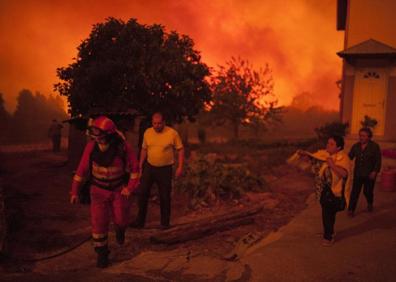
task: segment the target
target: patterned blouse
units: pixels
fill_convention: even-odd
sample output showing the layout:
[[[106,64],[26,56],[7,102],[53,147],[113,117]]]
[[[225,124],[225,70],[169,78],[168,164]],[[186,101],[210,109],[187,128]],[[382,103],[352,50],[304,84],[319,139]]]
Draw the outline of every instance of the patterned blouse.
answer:
[[[331,189],[332,183],[332,175],[330,167],[326,167],[323,173],[321,174],[320,172],[321,168],[324,163],[325,162],[314,158],[311,159],[312,166],[312,170],[315,176],[314,179],[316,196],[317,200],[320,200],[321,195],[325,188],[330,189]]]

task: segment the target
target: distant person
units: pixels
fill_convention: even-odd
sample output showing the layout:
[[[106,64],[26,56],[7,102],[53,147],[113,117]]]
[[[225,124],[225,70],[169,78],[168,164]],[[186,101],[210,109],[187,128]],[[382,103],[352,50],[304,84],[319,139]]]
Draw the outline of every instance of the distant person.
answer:
[[[61,147],[61,133],[63,126],[55,119],[53,119],[49,129],[48,132],[48,137],[51,138],[52,144],[52,148],[53,152],[59,152]]]
[[[362,187],[364,187],[363,192],[367,201],[367,208],[368,212],[373,212],[374,189],[376,178],[381,168],[381,151],[379,145],[372,140],[373,135],[371,129],[367,128],[362,128],[359,132],[359,141],[353,145],[349,153],[350,160],[354,160],[355,165],[354,168],[354,177],[351,195],[351,199],[348,211],[349,216],[353,217],[355,212],[358,200]]]
[[[117,244],[123,245],[125,238],[125,231],[129,221],[129,213],[130,201],[129,197],[136,187],[138,182],[138,163],[135,155],[121,133],[117,130],[115,125],[112,120],[104,116],[100,116],[94,120],[88,130],[89,136],[93,139],[87,143],[77,170],[72,182],[70,202],[73,204],[78,201],[79,192],[87,179],[90,184],[92,237],[94,247],[97,254],[97,267],[103,268],[108,266],[108,233],[110,221],[113,218]]]
[[[310,153],[303,151],[298,151],[298,154],[289,159],[288,163],[297,163],[299,156],[310,161],[313,169],[316,175],[315,181],[317,192],[322,209],[323,237],[322,246],[331,246],[335,240],[334,236],[335,236],[334,228],[336,217],[336,213],[345,209],[349,199],[348,198],[350,188],[351,166],[348,156],[343,150],[344,146],[344,139],[340,136],[332,136],[327,140],[326,150],[320,150],[315,153]]]
[[[178,155],[178,164],[175,175],[176,177],[180,177],[183,171],[184,155],[184,150],[182,142],[179,135],[176,130],[165,125],[164,116],[160,113],[155,113],[152,117],[152,126],[145,131],[143,139],[139,162],[139,167],[141,174],[140,185],[139,189],[140,193],[139,198],[139,210],[137,218],[135,222],[131,224],[131,227],[139,228],[143,228],[145,224],[149,197],[152,185],[156,183],[159,189],[161,217],[161,228],[166,229],[170,227],[171,203],[172,175],[172,167],[175,163],[174,156],[175,150]]]

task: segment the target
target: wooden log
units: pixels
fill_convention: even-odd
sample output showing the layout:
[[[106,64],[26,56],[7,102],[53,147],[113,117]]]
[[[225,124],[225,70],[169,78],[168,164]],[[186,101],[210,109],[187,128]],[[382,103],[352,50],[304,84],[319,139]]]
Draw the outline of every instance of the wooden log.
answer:
[[[218,232],[231,229],[240,226],[254,223],[254,218],[251,216],[247,217],[239,218],[209,224],[197,226],[194,226],[194,228],[172,231],[167,233],[163,232],[150,237],[151,242],[156,243],[173,244],[180,243],[201,238]]]
[[[170,244],[177,243],[199,238],[205,236],[207,236],[216,232],[231,228],[237,227],[238,225],[249,224],[255,220],[251,216],[261,211],[263,207],[259,205],[257,206],[234,210],[225,214],[212,216],[199,220],[179,225],[151,236],[151,241],[155,243],[165,243]]]
[[[235,208],[224,214],[210,216],[191,222],[183,223],[171,228],[171,229],[164,231],[161,232],[163,233],[170,233],[180,229],[187,229],[204,224],[210,224],[218,222],[225,221],[232,219],[240,218],[250,216],[258,213],[264,208],[261,204],[253,206],[241,209],[242,208]]]

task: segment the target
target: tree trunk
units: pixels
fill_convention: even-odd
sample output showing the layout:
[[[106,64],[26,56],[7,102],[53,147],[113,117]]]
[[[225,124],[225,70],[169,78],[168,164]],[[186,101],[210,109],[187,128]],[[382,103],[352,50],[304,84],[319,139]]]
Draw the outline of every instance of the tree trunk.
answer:
[[[82,130],[77,129],[75,125],[71,124],[70,125],[69,129],[68,144],[68,166],[73,169],[76,169],[78,165],[86,144],[86,138],[87,138],[84,131]]]
[[[263,207],[261,205],[253,207],[247,208],[242,210],[238,210],[221,215],[214,216],[196,221],[180,225],[165,231],[160,232],[150,238],[153,243],[158,243],[173,244],[183,242],[200,238],[221,231],[237,227],[241,225],[250,224],[254,222],[253,215],[261,211]]]
[[[239,138],[239,121],[234,121],[232,122],[233,128],[233,136],[234,140],[238,140]]]

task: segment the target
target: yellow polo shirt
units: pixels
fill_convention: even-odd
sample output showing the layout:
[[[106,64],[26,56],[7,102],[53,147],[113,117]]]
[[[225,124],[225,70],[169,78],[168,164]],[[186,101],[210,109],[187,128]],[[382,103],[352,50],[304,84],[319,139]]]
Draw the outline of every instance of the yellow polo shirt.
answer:
[[[184,147],[183,146],[180,137],[176,130],[172,128],[165,126],[162,132],[158,133],[151,127],[145,131],[143,141],[142,148],[147,150],[147,160],[149,164],[160,167],[161,166],[171,165],[174,164],[174,149],[178,150]]]

